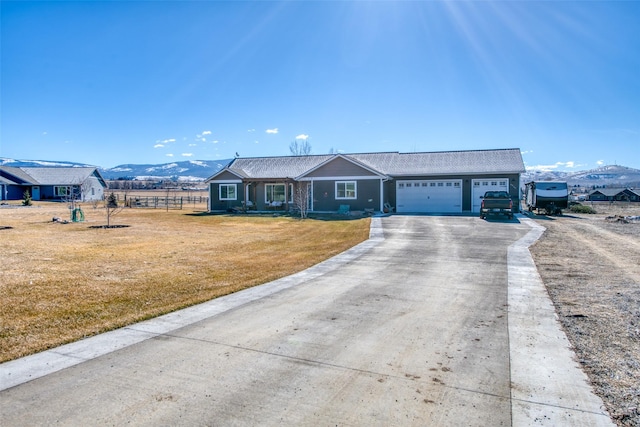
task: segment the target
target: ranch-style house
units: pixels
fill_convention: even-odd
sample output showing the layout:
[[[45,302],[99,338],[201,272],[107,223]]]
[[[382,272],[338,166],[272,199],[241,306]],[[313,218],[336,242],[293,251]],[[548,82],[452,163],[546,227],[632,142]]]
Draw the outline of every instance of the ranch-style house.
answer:
[[[342,212],[461,213],[479,212],[482,195],[487,191],[506,191],[510,193],[516,207],[520,198],[520,174],[525,171],[520,149],[506,149],[408,153],[390,152],[246,158],[236,158],[225,167],[206,180],[209,187],[209,212],[223,212],[235,210],[284,211],[296,209],[303,200],[309,212]]]
[[[102,200],[104,196],[104,191],[107,185],[97,168],[91,167],[18,167],[0,166],[0,200],[21,200],[26,190],[33,200],[62,201],[78,200],[83,201],[95,201]]]
[[[590,192],[587,198],[590,201],[617,201],[640,202],[640,191],[627,188],[603,188],[601,189],[597,189]]]

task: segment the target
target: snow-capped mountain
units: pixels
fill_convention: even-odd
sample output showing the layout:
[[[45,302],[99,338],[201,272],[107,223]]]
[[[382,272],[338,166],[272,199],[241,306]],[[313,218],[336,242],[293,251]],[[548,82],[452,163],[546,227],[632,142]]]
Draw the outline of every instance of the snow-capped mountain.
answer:
[[[72,162],[63,161],[17,160],[0,157],[0,166],[27,167],[97,167],[104,178],[108,180],[125,179],[152,180],[165,179],[169,179],[177,181],[202,181],[207,178],[216,173],[231,161],[231,159],[215,160],[208,160],[206,161],[198,160],[175,162],[163,164],[125,164],[110,168],[103,168],[98,166]]]
[[[17,160],[8,158],[0,157],[0,166],[21,167],[96,167],[98,166],[73,162],[61,161],[54,161],[32,160]]]
[[[631,187],[640,187],[640,170],[623,166],[615,165],[609,165],[590,170],[572,172],[529,170],[521,175],[521,181],[524,183],[532,181],[546,181],[550,180],[561,181],[566,181],[570,186],[577,185],[588,187],[589,186],[608,186]]]
[[[233,159],[213,160],[196,160],[176,162],[161,164],[125,164],[110,168],[102,168],[97,166],[65,161],[17,160],[0,157],[0,166],[31,167],[98,167],[103,177],[108,180],[127,179],[147,180],[170,179],[176,181],[201,181],[213,175],[229,163]],[[608,186],[640,188],[640,170],[618,165],[609,165],[590,170],[572,172],[529,170],[521,175],[521,182],[553,180],[565,181],[571,186],[577,185],[587,187],[594,186]]]
[[[204,161],[198,160],[175,162],[163,164],[126,164],[106,169],[99,169],[105,179],[160,179],[169,179],[183,181],[201,181],[209,177],[221,169],[229,163],[231,159],[211,161]]]

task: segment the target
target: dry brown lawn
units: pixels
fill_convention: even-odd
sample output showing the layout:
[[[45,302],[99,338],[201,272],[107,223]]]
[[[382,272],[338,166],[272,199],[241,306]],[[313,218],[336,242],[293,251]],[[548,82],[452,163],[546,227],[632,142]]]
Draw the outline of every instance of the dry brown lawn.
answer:
[[[579,362],[590,379],[596,392],[603,400],[614,420],[619,426],[640,426],[640,222],[625,223],[606,216],[616,215],[629,216],[640,216],[640,205],[611,205],[604,203],[593,205],[598,214],[594,215],[568,213],[560,217],[536,217],[539,224],[547,228],[542,238],[532,247],[531,251],[541,276],[555,305],[559,319],[576,353]]]
[[[68,206],[58,203],[40,203],[32,207],[0,207],[0,362],[10,360],[152,317],[276,279],[304,269],[368,239],[370,219],[328,221],[282,217],[211,215],[187,210],[124,209],[111,218],[111,224],[129,226],[125,228],[90,228],[106,224],[105,208],[83,205],[86,221],[79,223],[52,222],[52,218],[70,219]]]

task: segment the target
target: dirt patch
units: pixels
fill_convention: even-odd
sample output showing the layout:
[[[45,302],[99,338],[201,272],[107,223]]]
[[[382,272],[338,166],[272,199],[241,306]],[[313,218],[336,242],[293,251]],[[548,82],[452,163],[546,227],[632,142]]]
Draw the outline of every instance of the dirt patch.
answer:
[[[590,379],[596,392],[603,400],[614,421],[621,426],[640,426],[640,221],[612,221],[611,218],[637,216],[640,211],[640,206],[634,211],[626,210],[622,213],[614,206],[597,207],[598,215],[574,214],[557,217],[538,218],[539,224],[547,228],[543,236],[530,250],[555,307],[561,323],[576,353],[579,362]]]

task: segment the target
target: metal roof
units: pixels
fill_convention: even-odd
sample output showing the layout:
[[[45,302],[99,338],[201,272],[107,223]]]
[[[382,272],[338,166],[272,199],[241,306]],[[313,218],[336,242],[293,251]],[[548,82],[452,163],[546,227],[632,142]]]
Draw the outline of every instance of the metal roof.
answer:
[[[309,156],[264,157],[258,158],[239,158],[234,160],[227,168],[240,176],[247,178],[294,178],[306,172],[324,162],[335,156],[333,155],[313,155]]]
[[[105,183],[97,168],[89,167],[8,167],[2,166],[0,169],[22,181],[21,184],[36,185],[81,185],[90,175],[95,175],[100,181]]]
[[[29,185],[33,184],[37,185],[38,183],[34,181],[34,178],[24,172],[21,168],[17,167],[0,166],[0,173],[4,174],[6,179],[13,181],[13,184],[17,184],[20,185],[25,184]],[[5,176],[9,174],[9,177]]]
[[[606,196],[611,196],[609,197],[615,196],[621,193],[628,192],[635,194],[639,196],[640,196],[640,191],[634,191],[633,189],[627,188],[617,187],[619,188],[613,188],[610,187],[606,188],[601,188],[593,190],[588,194],[590,195],[594,195],[592,194],[600,193]]]
[[[428,175],[461,174],[490,173],[523,173],[525,169],[519,149],[500,149],[496,150],[449,151],[441,152],[400,153],[396,152],[386,153],[351,154],[350,156],[373,168],[391,176]]]
[[[349,159],[383,175],[395,177],[416,175],[475,174],[498,173],[524,173],[525,169],[520,150],[515,148],[512,149],[453,151],[409,153],[390,152],[296,156],[248,158],[240,158],[236,159],[209,180],[228,169],[241,177],[259,179],[292,178],[299,177],[322,164],[340,156]]]

